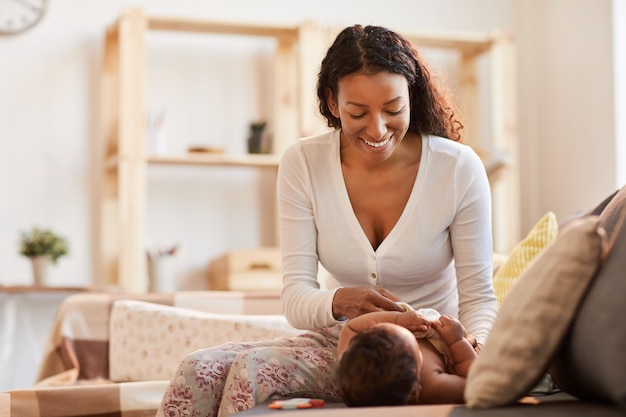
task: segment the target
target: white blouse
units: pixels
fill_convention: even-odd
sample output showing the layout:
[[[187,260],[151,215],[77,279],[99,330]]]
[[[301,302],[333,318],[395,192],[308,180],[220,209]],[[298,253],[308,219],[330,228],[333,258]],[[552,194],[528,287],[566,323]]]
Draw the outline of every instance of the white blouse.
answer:
[[[410,197],[397,223],[382,243],[374,250],[353,211],[342,173],[339,146],[339,129],[319,136],[303,139],[290,146],[283,154],[278,171],[278,203],[283,271],[282,300],[286,317],[293,326],[302,329],[313,329],[330,326],[342,322],[332,316],[332,300],[338,287],[367,286],[384,287],[415,308],[430,308],[458,318],[479,343],[484,343],[498,310],[492,282],[491,204],[489,185],[483,163],[470,147],[451,140],[435,136],[423,136],[421,161]],[[332,289],[321,289],[318,280],[318,260],[330,274],[334,283]]]

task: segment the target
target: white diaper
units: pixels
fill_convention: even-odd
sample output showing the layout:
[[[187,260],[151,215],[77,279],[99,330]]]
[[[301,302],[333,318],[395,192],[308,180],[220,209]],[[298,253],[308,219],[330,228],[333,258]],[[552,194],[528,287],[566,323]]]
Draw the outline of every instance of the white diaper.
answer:
[[[414,310],[412,306],[409,304],[408,303],[399,301],[400,302],[396,302],[396,304],[403,308],[406,311],[410,311]]]
[[[437,311],[433,309],[429,308],[421,308],[417,310],[417,311],[424,316],[427,320],[432,321],[438,320],[441,316],[441,314]],[[409,304],[405,302],[397,302],[398,305],[402,307],[406,311],[411,311],[415,309]]]
[[[423,308],[421,309],[416,310],[428,320],[431,321],[438,321],[441,316],[441,314],[437,311],[433,309],[429,308]]]
[[[414,332],[415,337],[418,339],[428,339],[433,346],[444,356],[446,363],[452,358],[448,346],[443,341],[438,333],[430,325],[427,331],[421,332]],[[417,311],[430,321],[438,321],[441,315],[438,311],[430,308],[419,308]],[[406,311],[411,311],[415,310],[412,306],[404,302],[397,302],[398,305],[402,307]]]

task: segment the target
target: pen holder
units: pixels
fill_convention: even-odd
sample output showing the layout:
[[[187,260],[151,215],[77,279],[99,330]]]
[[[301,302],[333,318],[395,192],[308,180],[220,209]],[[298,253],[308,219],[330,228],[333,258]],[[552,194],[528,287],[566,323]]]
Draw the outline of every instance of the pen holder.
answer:
[[[172,256],[164,256],[153,259],[149,259],[147,264],[149,283],[149,292],[169,293],[174,292],[177,290],[176,280],[173,268],[174,264]]]

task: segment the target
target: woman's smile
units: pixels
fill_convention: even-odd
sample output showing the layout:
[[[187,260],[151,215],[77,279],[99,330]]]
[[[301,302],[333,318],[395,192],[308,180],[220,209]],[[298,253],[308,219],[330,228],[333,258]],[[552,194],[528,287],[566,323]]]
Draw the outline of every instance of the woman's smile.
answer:
[[[390,143],[391,141],[391,137],[388,138],[383,140],[384,141],[376,142],[372,142],[367,140],[363,138],[360,139],[370,147],[376,148],[380,148],[384,147]]]

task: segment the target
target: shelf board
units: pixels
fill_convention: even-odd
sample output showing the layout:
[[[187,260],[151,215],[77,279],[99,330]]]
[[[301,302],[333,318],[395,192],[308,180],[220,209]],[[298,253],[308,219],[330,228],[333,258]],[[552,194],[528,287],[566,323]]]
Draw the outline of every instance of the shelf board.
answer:
[[[283,39],[291,39],[296,40],[300,29],[296,26],[284,26],[244,23],[214,21],[179,18],[161,17],[150,16],[148,19],[148,29],[153,30],[172,31],[193,32],[232,35],[271,37]]]
[[[418,48],[427,47],[460,50],[467,53],[479,54],[488,51],[492,47],[495,40],[495,36],[491,34],[483,33],[466,32],[448,33],[407,33],[403,32]]]
[[[206,166],[222,166],[245,167],[268,168],[277,168],[280,160],[280,156],[271,154],[252,154],[232,155],[217,153],[192,153],[185,155],[147,155],[143,161],[152,165],[174,165],[183,166],[187,165]],[[120,162],[120,158],[116,155],[107,157],[104,165],[106,170],[116,170]]]
[[[147,163],[155,165],[195,165],[218,166],[255,167],[264,168],[262,167],[277,168],[279,163],[280,156],[271,154],[256,154],[234,155],[215,153],[191,153],[186,155],[161,156],[151,155],[147,156]]]
[[[93,287],[61,287],[41,285],[0,285],[0,293],[20,294],[25,293],[36,293],[71,292],[98,291],[102,289],[100,289]]]

